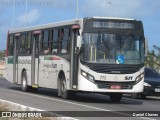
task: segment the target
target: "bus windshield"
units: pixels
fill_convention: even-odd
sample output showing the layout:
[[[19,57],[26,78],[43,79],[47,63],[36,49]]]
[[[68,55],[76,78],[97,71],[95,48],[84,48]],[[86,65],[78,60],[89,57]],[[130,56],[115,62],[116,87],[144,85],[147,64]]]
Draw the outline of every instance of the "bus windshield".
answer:
[[[110,34],[104,33],[98,32],[100,33],[83,33],[83,37],[81,51],[81,60],[85,62],[91,63],[110,64],[143,64],[144,58],[144,39],[143,35],[135,35],[130,33],[128,34]]]

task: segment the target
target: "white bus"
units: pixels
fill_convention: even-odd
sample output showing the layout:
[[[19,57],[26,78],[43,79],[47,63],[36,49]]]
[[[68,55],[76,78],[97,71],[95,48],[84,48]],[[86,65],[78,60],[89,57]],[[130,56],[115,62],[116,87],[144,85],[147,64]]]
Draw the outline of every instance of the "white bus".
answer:
[[[144,75],[144,46],[145,44],[143,27],[142,22],[132,19],[97,17],[93,17],[89,18],[84,18],[68,21],[37,26],[13,30],[8,31],[8,36],[6,52],[6,79],[13,83],[22,85],[22,90],[27,91],[31,89],[35,90],[39,87],[57,89],[58,91],[58,95],[65,99],[78,92],[89,92],[105,94],[110,96],[111,101],[116,102],[120,101],[123,93],[137,93],[143,91]]]

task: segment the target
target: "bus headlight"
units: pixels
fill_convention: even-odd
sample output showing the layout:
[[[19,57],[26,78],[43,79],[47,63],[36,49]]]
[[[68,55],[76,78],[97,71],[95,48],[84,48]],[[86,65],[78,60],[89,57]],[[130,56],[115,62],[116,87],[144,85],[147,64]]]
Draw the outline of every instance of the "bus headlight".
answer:
[[[82,70],[81,71],[81,75],[87,79],[88,80],[94,83],[95,81],[94,77],[91,75]]]
[[[137,77],[136,78],[135,84],[139,83],[144,77],[144,73],[141,74]]]

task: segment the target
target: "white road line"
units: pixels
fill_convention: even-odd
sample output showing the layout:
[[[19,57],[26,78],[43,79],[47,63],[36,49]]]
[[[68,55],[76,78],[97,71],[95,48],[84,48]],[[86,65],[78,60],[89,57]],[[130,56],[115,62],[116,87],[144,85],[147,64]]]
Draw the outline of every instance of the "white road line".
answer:
[[[88,108],[102,111],[110,111],[115,113],[128,115],[129,114],[122,113],[119,111],[120,112],[115,112],[111,110],[107,109],[100,108],[86,105],[81,104],[67,101],[65,100],[66,101],[54,98],[51,98],[47,96],[42,96],[30,93],[29,94],[24,92],[10,90],[6,89],[1,89],[0,87],[0,90],[5,90],[6,92],[6,90],[17,93],[18,92],[22,94],[33,96],[41,98],[50,100],[54,101],[63,102],[61,103],[66,103],[79,106]],[[140,118],[150,120],[157,120],[155,119],[144,117],[137,117],[135,118]],[[46,109],[45,111],[47,111]]]

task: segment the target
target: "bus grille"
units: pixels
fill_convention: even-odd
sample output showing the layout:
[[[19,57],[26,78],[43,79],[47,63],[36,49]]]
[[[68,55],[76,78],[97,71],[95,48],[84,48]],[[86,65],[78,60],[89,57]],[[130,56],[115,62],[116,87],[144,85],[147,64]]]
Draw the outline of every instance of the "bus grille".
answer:
[[[98,88],[103,89],[110,89],[112,85],[120,85],[121,87],[121,89],[132,89],[134,84],[134,82],[113,82],[99,81],[95,81],[96,85],[97,83]]]

